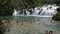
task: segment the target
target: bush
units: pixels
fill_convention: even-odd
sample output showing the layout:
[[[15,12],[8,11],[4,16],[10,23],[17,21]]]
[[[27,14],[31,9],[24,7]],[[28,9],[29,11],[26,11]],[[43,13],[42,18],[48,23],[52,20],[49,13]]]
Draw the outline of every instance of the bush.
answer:
[[[56,20],[60,21],[60,12],[57,13],[57,14],[53,16],[53,19]]]

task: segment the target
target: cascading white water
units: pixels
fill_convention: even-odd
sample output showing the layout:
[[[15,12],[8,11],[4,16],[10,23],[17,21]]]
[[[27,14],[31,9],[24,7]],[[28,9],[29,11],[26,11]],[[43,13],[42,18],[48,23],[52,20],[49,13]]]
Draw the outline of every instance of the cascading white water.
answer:
[[[52,16],[57,13],[56,9],[59,7],[55,5],[49,5],[47,6],[40,7],[43,9],[40,15]]]
[[[57,10],[55,10],[59,7],[55,5],[48,5],[46,6],[36,7],[33,9],[31,10],[33,11],[29,11],[25,10],[21,11],[22,13],[22,15],[25,15],[30,16],[28,15],[33,16],[31,15],[36,16],[52,16],[56,14],[57,12]],[[14,9],[13,16],[22,16],[20,14],[20,10],[18,10],[18,11]]]
[[[37,7],[33,10],[32,15],[38,15],[38,14],[41,10],[40,11],[40,7]]]
[[[14,14],[14,16],[19,15],[20,9],[18,12],[15,8],[14,10],[13,16]]]

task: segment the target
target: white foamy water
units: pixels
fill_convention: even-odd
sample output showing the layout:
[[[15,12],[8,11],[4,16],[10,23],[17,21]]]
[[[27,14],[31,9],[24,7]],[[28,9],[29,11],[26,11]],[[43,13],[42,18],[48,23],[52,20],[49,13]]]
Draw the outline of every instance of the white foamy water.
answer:
[[[52,16],[56,14],[57,12],[57,10],[56,9],[60,6],[52,5],[45,5],[47,6],[36,7],[33,9],[31,10],[33,11],[28,11],[27,9],[22,11],[18,10],[18,11],[15,9],[14,8],[13,16],[21,16],[21,15],[26,16],[30,16],[28,15],[33,16]],[[21,11],[23,13],[20,15]],[[25,14],[26,14],[27,15],[25,15]]]
[[[18,11],[14,9],[14,11],[13,15],[16,15],[14,16],[19,15],[20,10]]]

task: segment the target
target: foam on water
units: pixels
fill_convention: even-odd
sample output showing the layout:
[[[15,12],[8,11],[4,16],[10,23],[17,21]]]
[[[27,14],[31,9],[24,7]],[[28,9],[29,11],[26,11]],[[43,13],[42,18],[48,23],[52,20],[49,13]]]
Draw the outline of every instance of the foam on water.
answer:
[[[13,16],[22,16],[20,15],[24,16],[44,16],[42,17],[47,16],[45,17],[50,16],[52,16],[56,14],[57,12],[57,10],[55,10],[59,7],[55,5],[45,5],[47,6],[36,7],[33,9],[30,10],[32,11],[29,11],[26,9],[22,11],[18,10],[18,11],[15,9],[14,8]],[[23,12],[22,13],[22,14],[19,13]],[[26,14],[27,15],[25,15],[25,14]]]

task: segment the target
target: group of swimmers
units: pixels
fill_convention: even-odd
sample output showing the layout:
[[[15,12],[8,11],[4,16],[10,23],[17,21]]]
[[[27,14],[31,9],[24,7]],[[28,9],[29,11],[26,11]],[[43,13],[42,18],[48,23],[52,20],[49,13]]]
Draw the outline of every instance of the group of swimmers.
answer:
[[[53,31],[48,31],[50,32],[46,31],[46,34],[53,34]]]

